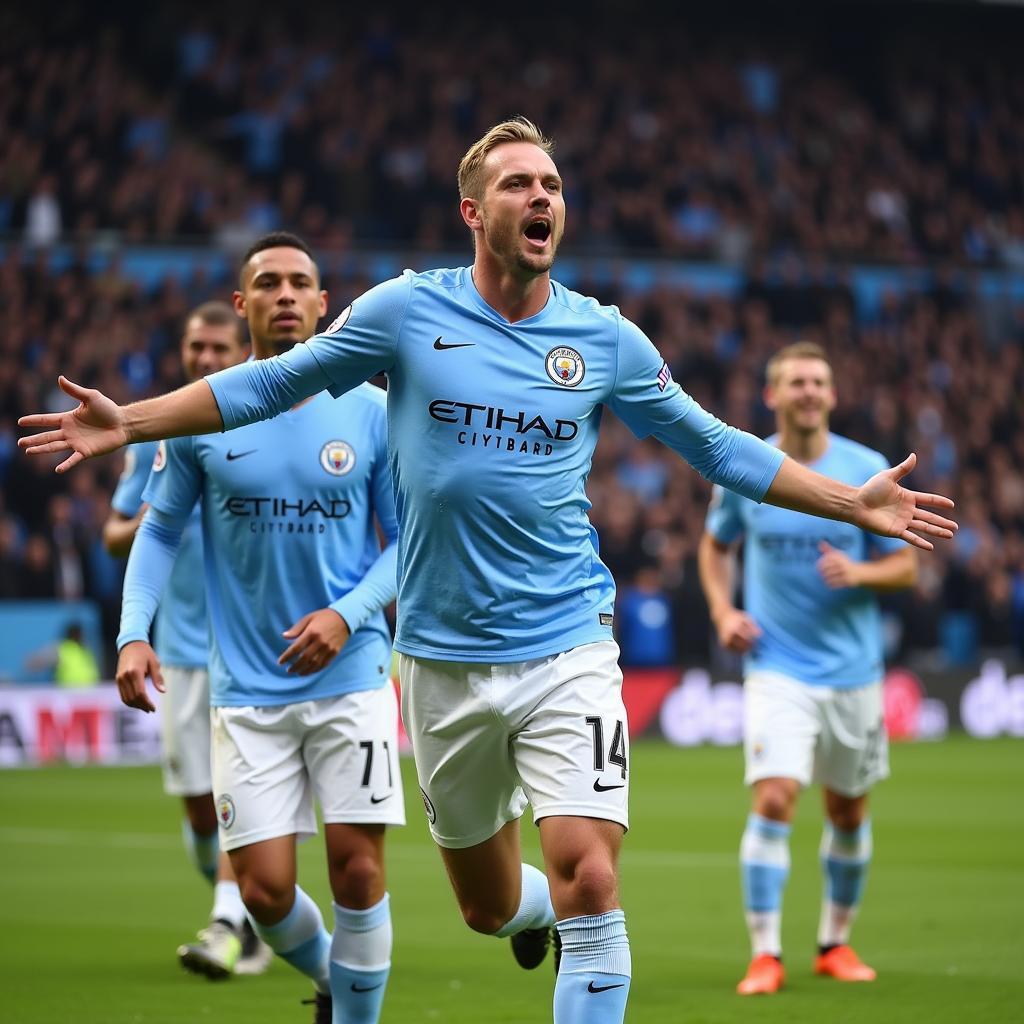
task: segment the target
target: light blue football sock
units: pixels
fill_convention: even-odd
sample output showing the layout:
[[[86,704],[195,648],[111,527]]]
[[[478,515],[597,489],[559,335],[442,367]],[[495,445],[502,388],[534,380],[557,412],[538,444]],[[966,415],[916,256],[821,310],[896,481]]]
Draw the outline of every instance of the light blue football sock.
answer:
[[[817,942],[822,947],[846,944],[861,901],[873,850],[872,830],[870,820],[865,820],[860,827],[851,831],[839,830],[826,821],[820,848],[820,856],[824,879],[824,894]]]
[[[751,813],[748,818],[741,844],[741,875],[745,913],[754,957],[762,954],[781,956],[781,920],[782,898],[790,868],[789,838],[792,828],[790,824],[776,821]]]
[[[269,926],[263,925],[253,919],[252,924],[259,937],[279,955],[298,970],[312,979],[319,990],[325,993],[329,991],[329,958],[331,939],[325,928],[319,909],[312,899],[300,887],[296,886],[294,903],[288,914],[277,924]]]
[[[378,904],[365,910],[353,910],[333,903],[335,927],[330,950],[330,989],[332,997],[332,1024],[378,1024],[390,971],[393,934],[388,893]]]
[[[623,911],[616,910],[597,916],[583,916],[556,922],[562,945],[562,957],[554,992],[554,1024],[622,1024],[631,981],[631,958]]]
[[[216,828],[211,835],[207,836],[200,835],[194,831],[189,821],[185,819],[182,823],[182,839],[190,861],[205,878],[213,885],[216,880],[218,859],[219,855],[219,836]]]
[[[522,863],[522,880],[520,905],[516,913],[495,935],[500,938],[508,937],[524,930],[548,927],[555,923],[555,914],[551,901],[548,880],[544,873],[532,865]]]

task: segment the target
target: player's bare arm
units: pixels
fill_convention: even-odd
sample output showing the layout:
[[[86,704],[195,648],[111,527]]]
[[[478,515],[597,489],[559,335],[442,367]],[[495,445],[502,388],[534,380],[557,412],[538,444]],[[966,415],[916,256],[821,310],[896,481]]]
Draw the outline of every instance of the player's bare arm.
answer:
[[[115,557],[126,558],[130,552],[134,538],[148,505],[143,504],[134,516],[127,516],[113,510],[104,525],[102,536],[103,544],[108,553]]]
[[[123,407],[119,406],[98,390],[83,387],[62,376],[57,381],[64,392],[80,402],[76,408],[67,412],[28,415],[19,419],[19,426],[44,428],[43,432],[20,438],[18,444],[31,455],[71,452],[56,468],[57,473],[66,472],[84,459],[114,451],[128,443],[219,431],[223,429],[221,414],[209,385],[202,381],[196,381],[170,393]]]
[[[280,657],[278,663],[282,666],[290,662],[289,674],[308,675],[323,669],[336,657],[349,638],[350,634],[349,626],[343,617],[332,608],[327,607],[305,615],[281,635],[293,641]]]
[[[821,555],[817,563],[818,570],[826,585],[833,589],[864,587],[879,592],[892,591],[910,588],[916,584],[918,566],[916,552],[910,547],[867,561],[859,561],[852,559],[845,553],[822,541],[819,546]]]
[[[156,707],[146,690],[146,678],[151,679],[155,689],[162,693],[166,691],[158,658],[150,644],[144,641],[133,641],[124,645],[119,654],[115,678],[122,702],[128,706],[147,712],[156,712]]]
[[[858,489],[818,474],[788,457],[783,463],[764,498],[769,504],[851,523],[878,535],[897,537],[922,550],[933,550],[934,545],[928,538],[950,539],[957,528],[957,524],[930,509],[952,510],[954,502],[946,496],[909,490],[898,482],[914,469],[917,455],[912,454],[899,465],[877,473]]]
[[[761,635],[761,629],[748,613],[735,607],[732,601],[735,552],[731,546],[723,544],[706,531],[701,538],[698,550],[698,566],[701,583],[709,608],[709,613],[720,644],[725,648],[739,654],[747,653]]]

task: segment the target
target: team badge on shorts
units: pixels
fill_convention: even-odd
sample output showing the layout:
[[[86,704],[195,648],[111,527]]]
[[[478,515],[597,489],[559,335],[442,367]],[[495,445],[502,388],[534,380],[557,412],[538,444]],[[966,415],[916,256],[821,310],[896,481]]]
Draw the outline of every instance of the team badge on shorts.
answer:
[[[333,440],[326,443],[322,448],[320,454],[320,464],[330,475],[341,476],[350,472],[355,464],[356,458],[354,450],[351,445],[342,440]]]
[[[545,361],[545,369],[550,379],[556,383],[568,387],[575,387],[583,380],[585,373],[585,363],[579,352],[569,347],[558,347],[551,350],[547,355]]]
[[[352,312],[352,306],[350,303],[327,328],[323,333],[327,335],[335,334],[343,328],[347,322]]]
[[[236,815],[234,803],[229,795],[223,794],[217,799],[217,814],[221,825],[225,830],[230,829],[235,820]]]
[[[161,440],[158,445],[151,468],[153,472],[160,472],[167,466],[167,455],[166,440]]]
[[[432,825],[436,823],[436,811],[429,797],[424,790],[420,786],[420,792],[429,823]]]

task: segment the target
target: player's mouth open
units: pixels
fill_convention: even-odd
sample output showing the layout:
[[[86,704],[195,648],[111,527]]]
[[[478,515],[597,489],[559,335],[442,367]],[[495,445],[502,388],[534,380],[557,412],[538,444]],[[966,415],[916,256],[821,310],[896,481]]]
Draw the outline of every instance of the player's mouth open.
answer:
[[[546,245],[551,235],[551,225],[549,221],[545,220],[536,220],[527,225],[524,231],[525,236],[535,247],[542,248]]]

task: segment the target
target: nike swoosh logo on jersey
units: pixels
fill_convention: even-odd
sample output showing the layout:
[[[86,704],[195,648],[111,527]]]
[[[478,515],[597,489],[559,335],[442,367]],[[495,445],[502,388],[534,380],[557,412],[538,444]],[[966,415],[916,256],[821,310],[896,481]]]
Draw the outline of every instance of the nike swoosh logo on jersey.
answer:
[[[438,336],[433,345],[434,349],[439,351],[452,349],[456,349],[464,347],[473,347],[476,343],[449,343],[447,344],[442,342],[442,336]]]
[[[227,461],[233,461],[251,454],[256,453],[256,449],[246,451],[238,453],[234,453],[230,449],[226,454]]]
[[[604,785],[599,780],[595,780],[593,786],[594,790],[597,792],[604,792],[624,788],[625,783],[614,785]]]
[[[373,991],[379,988],[383,985],[383,982],[373,986],[363,987],[357,985],[354,981],[351,985],[351,991],[357,993],[363,993]]]
[[[384,796],[378,797],[375,795],[371,795],[370,800],[372,804],[378,804],[383,802],[389,799],[393,796],[393,793],[389,793]]]
[[[598,993],[624,987],[624,983],[602,986],[595,986],[592,980],[588,985],[587,991],[591,993]]]

